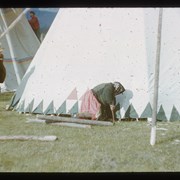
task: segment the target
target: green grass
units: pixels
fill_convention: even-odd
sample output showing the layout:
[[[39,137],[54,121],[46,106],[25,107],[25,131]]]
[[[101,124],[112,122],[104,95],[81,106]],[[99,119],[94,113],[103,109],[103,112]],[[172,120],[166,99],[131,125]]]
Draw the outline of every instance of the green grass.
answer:
[[[30,118],[35,118],[35,115],[30,115],[20,114],[15,111],[6,111],[5,107],[9,102],[12,95],[11,93],[0,94],[0,135],[50,135],[54,135],[59,138],[55,141],[49,141],[45,142],[39,141],[24,141],[14,140],[0,141],[0,172],[180,172],[180,144],[178,140],[180,141],[180,125],[179,121],[175,122],[158,122],[157,127],[169,129],[167,130],[157,130],[156,143],[153,147],[150,144],[150,127],[146,121],[122,121],[112,126],[94,126],[90,129],[86,128],[78,128],[54,126],[50,124],[38,123],[27,123],[26,121]]]

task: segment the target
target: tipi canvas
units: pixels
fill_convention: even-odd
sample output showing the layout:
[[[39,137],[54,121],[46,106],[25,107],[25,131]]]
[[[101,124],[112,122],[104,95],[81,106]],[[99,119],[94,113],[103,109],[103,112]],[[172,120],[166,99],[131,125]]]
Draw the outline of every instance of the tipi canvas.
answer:
[[[7,73],[5,81],[2,87],[6,91],[12,91],[16,90],[25,73],[35,54],[40,45],[40,43],[29,24],[27,19],[25,15],[23,14],[19,21],[0,39],[1,46],[4,48],[3,55],[4,53],[4,63]],[[20,8],[1,8],[0,25],[0,34],[3,34],[10,25],[20,16],[24,9]],[[16,67],[17,69],[14,68]]]
[[[120,108],[116,115],[120,118],[147,118],[152,116],[152,106],[154,78],[154,70],[156,55],[156,47],[158,20],[158,9],[154,8],[63,8],[58,13],[53,23],[35,56],[24,77],[11,102],[10,106],[20,112],[27,113],[56,114],[67,113],[74,115],[78,112],[81,104],[81,98],[86,91],[100,83],[117,81],[121,82],[127,91],[121,95],[117,96],[117,103],[120,102]],[[178,71],[180,67],[180,56],[178,42],[180,35],[179,28],[180,8],[165,8],[164,12],[162,34],[162,43],[159,88],[158,113],[157,116],[159,120],[180,120],[179,110],[180,108],[180,97],[177,90],[180,89],[180,75]]]

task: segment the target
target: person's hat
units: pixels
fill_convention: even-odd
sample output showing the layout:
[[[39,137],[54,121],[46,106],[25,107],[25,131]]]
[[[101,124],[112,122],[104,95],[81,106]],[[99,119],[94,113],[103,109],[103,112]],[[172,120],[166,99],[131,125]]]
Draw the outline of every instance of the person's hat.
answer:
[[[117,94],[123,93],[125,90],[124,86],[119,82],[114,82],[115,92]]]

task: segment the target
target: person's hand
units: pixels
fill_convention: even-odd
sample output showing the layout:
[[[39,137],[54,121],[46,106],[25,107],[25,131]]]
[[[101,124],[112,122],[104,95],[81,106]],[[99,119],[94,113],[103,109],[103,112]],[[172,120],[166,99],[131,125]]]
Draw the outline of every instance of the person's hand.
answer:
[[[116,110],[115,109],[115,105],[110,105],[111,112],[112,111]]]
[[[112,120],[114,126],[115,123],[115,119],[114,115],[115,105],[110,105],[110,107],[112,114]]]

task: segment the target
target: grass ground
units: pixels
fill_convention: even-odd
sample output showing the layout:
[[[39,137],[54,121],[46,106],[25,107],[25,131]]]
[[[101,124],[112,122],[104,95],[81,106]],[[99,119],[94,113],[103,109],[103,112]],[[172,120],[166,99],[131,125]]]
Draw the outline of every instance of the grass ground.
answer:
[[[153,146],[150,145],[150,127],[146,121],[124,121],[118,122],[113,126],[93,126],[89,129],[85,128],[66,127],[54,126],[50,124],[38,123],[27,123],[28,118],[35,119],[35,115],[28,116],[24,114],[20,114],[15,111],[6,111],[5,107],[9,102],[12,95],[11,93],[0,94],[0,136],[5,135],[37,135],[41,136],[46,135],[54,135],[59,138],[55,141],[50,142],[34,141],[21,141],[17,140],[5,141],[0,141],[0,172],[180,172],[180,122],[157,122],[157,128],[156,144]]]

